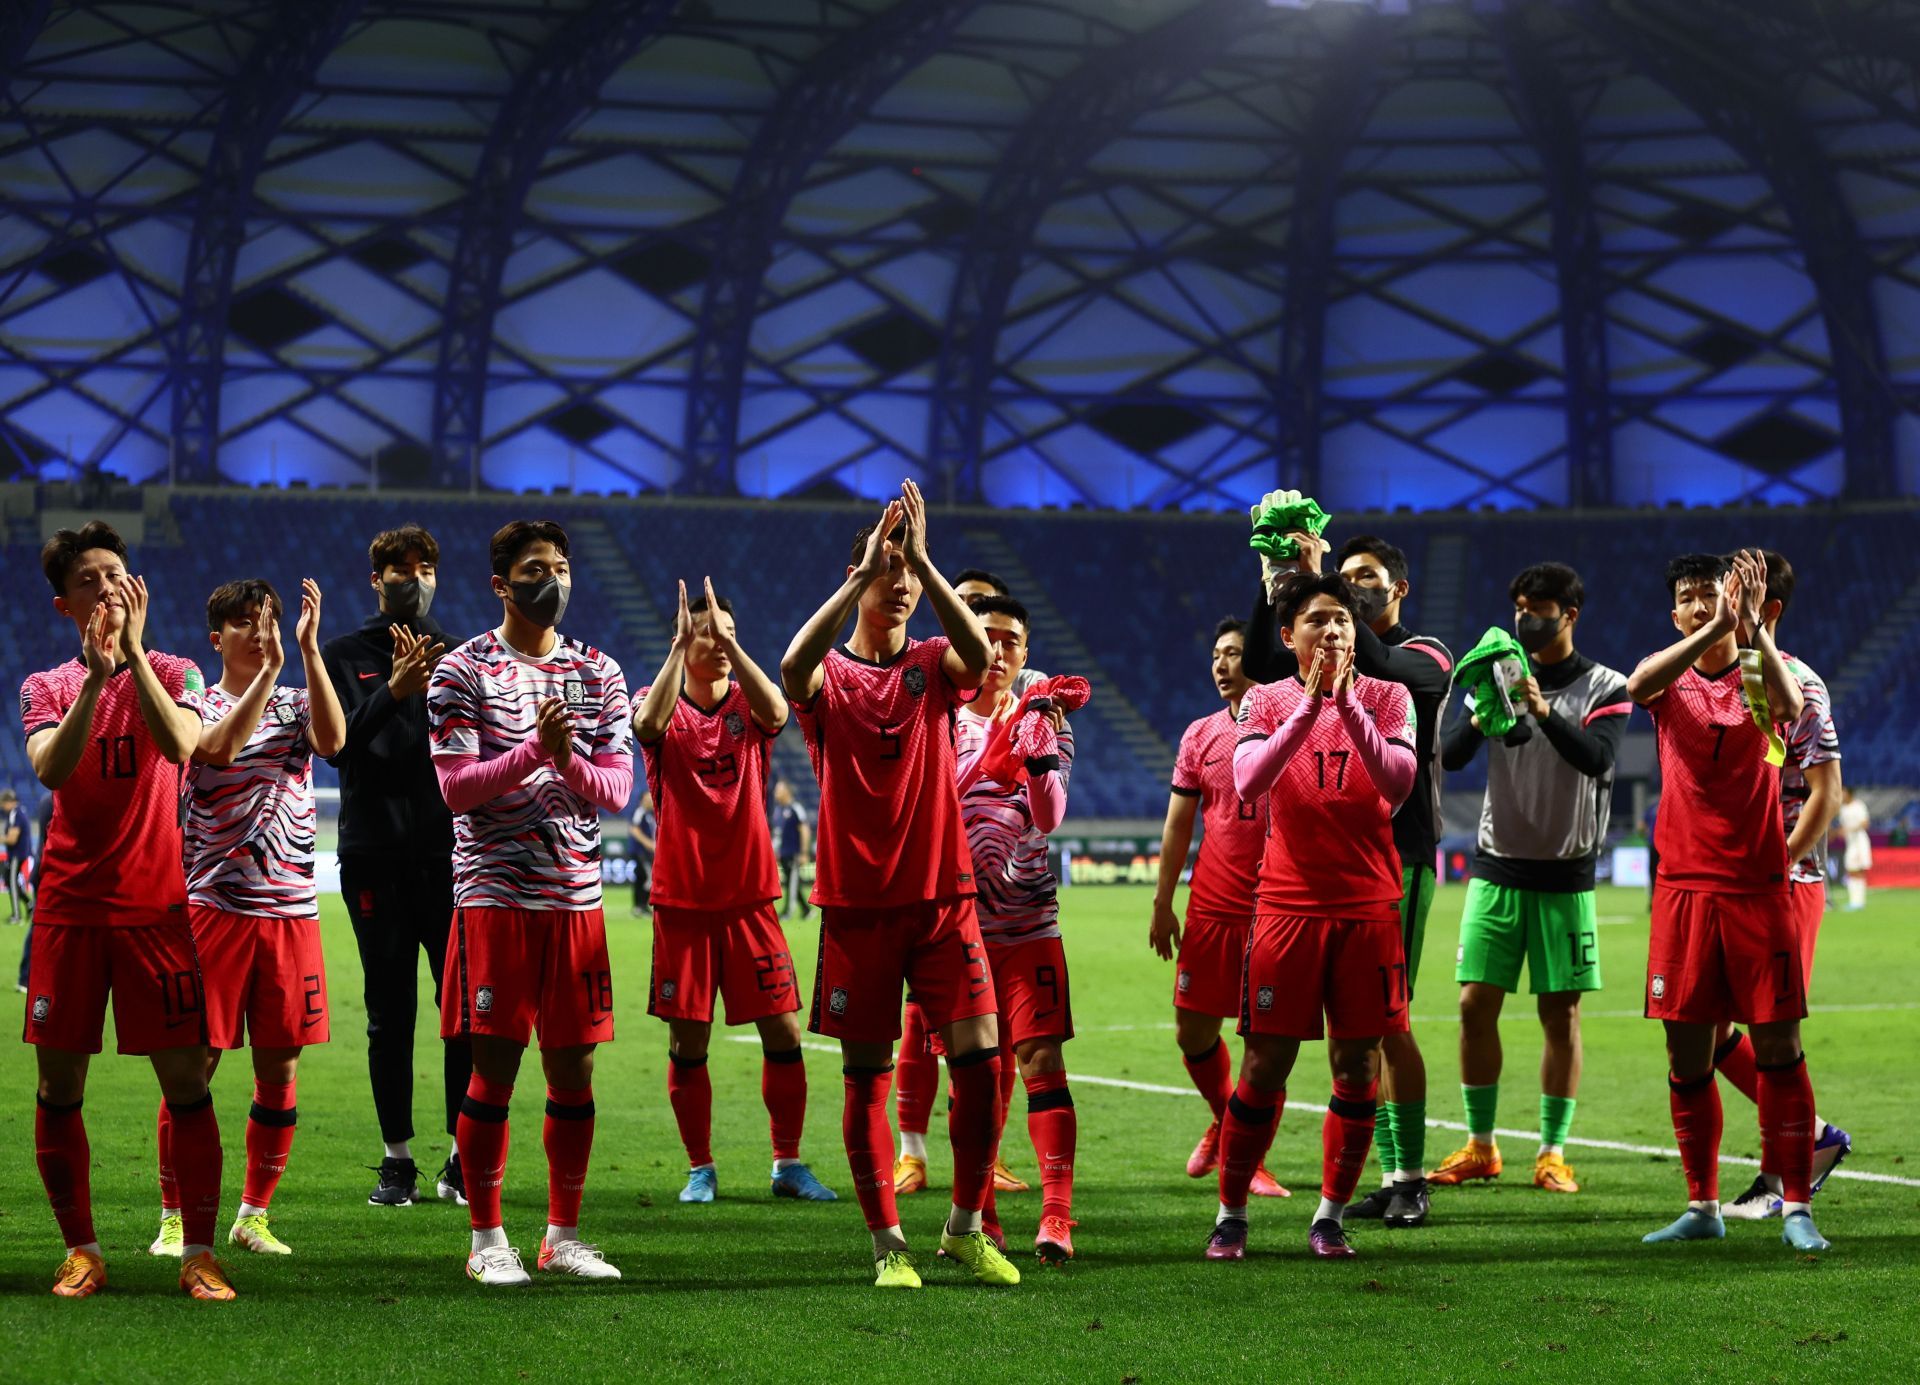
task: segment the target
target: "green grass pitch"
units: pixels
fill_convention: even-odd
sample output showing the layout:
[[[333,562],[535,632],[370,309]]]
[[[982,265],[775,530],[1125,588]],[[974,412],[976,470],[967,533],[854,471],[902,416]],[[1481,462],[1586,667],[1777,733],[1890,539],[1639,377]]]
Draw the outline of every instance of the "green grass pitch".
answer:
[[[599,1054],[597,1143],[584,1227],[627,1276],[615,1287],[571,1281],[489,1292],[464,1280],[465,1214],[447,1204],[376,1210],[364,1204],[378,1150],[364,1068],[358,960],[336,899],[325,913],[335,1040],[309,1054],[300,1077],[300,1135],[273,1211],[292,1258],[228,1257],[241,1295],[235,1305],[194,1304],[177,1295],[174,1266],[143,1255],[154,1228],[154,1082],[144,1061],[102,1055],[88,1097],[96,1214],[110,1269],[108,1292],[76,1304],[46,1294],[61,1249],[31,1158],[32,1051],[6,1048],[0,1139],[0,1377],[19,1380],[809,1380],[1112,1381],[1347,1379],[1886,1379],[1910,1368],[1920,1265],[1920,1126],[1914,1122],[1920,899],[1884,892],[1863,913],[1828,916],[1806,1042],[1821,1113],[1852,1131],[1858,1152],[1845,1168],[1907,1181],[1833,1180],[1815,1206],[1835,1250],[1815,1261],[1786,1251],[1775,1223],[1732,1223],[1724,1243],[1645,1248],[1638,1240],[1684,1203],[1677,1161],[1637,1151],[1571,1148],[1585,1192],[1558,1198],[1529,1187],[1532,1139],[1504,1140],[1509,1171],[1497,1186],[1438,1191],[1427,1228],[1397,1233],[1361,1224],[1351,1265],[1314,1263],[1304,1249],[1320,1159],[1318,1116],[1287,1112],[1269,1165],[1297,1196],[1255,1206],[1251,1258],[1236,1266],[1201,1261],[1215,1190],[1182,1172],[1205,1110],[1188,1088],[1170,1035],[1171,968],[1147,952],[1148,892],[1083,886],[1066,897],[1078,1038],[1066,1051],[1076,1074],[1173,1089],[1170,1093],[1078,1082],[1077,1262],[1045,1271],[1025,1255],[1018,1289],[982,1290],[931,1256],[945,1199],[935,1191],[901,1204],[929,1283],[921,1294],[877,1294],[839,1140],[840,1083],[831,1053],[808,1053],[813,1095],[806,1154],[844,1201],[823,1207],[770,1202],[756,1046],[717,1039],[713,1061],[721,1202],[694,1208],[675,1203],[683,1162],[664,1091],[665,1027],[643,1013],[649,936],[620,892],[611,902],[619,1038]],[[1638,1017],[1647,930],[1641,895],[1602,892],[1603,963],[1611,988],[1590,1001],[1576,1138],[1670,1148],[1659,1026]],[[1430,1116],[1460,1120],[1451,961],[1462,890],[1449,888],[1436,900],[1415,1016],[1431,1074]],[[540,1082],[531,1063],[516,1094],[506,1206],[509,1234],[531,1260],[545,1215]],[[1524,994],[1509,1006],[1502,1126],[1527,1129],[1536,1119],[1538,1028]],[[222,1235],[237,1199],[250,1080],[238,1054],[215,1083],[227,1154]],[[420,1163],[438,1165],[437,1062],[424,1016],[417,1058]],[[1329,1088],[1321,1047],[1307,1046],[1290,1089],[1293,1100],[1321,1104]],[[1728,1090],[1726,1154],[1758,1153],[1753,1108]],[[1013,1246],[1031,1243],[1038,1193],[1000,1201]],[[1006,1156],[1023,1173],[1035,1167],[1017,1096]],[[812,975],[812,927],[792,928],[800,976]],[[1429,1163],[1437,1163],[1461,1136],[1430,1131]],[[1728,1197],[1753,1175],[1733,1164],[1723,1174]]]

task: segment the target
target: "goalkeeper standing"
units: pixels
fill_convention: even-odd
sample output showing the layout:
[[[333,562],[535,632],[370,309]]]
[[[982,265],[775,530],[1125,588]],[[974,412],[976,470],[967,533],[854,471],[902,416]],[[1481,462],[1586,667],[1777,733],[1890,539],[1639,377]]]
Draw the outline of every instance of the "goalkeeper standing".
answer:
[[[1511,691],[1515,709],[1531,716],[1504,737],[1490,740],[1479,716],[1462,716],[1444,735],[1443,766],[1460,771],[1487,744],[1490,764],[1473,869],[1460,930],[1460,1059],[1469,1141],[1436,1169],[1431,1181],[1440,1186],[1499,1176],[1503,1166],[1494,1133],[1503,1050],[1497,1024],[1505,995],[1516,990],[1524,959],[1545,1038],[1540,1074],[1540,1144],[1532,1181],[1542,1189],[1567,1194],[1580,1190],[1563,1154],[1581,1072],[1580,1006],[1582,995],[1602,987],[1596,930],[1595,867],[1607,829],[1617,751],[1632,708],[1624,676],[1576,652],[1573,640],[1584,602],[1584,586],[1573,568],[1549,561],[1523,569],[1511,583],[1516,639],[1531,661],[1532,674]],[[1470,681],[1468,658],[1460,669],[1463,685]]]
[[[1452,682],[1453,657],[1440,639],[1415,633],[1400,622],[1402,604],[1412,587],[1405,552],[1378,536],[1364,535],[1347,539],[1337,554],[1338,571],[1350,587],[1356,612],[1354,668],[1362,675],[1406,686],[1413,709],[1416,776],[1411,792],[1393,819],[1395,844],[1402,869],[1401,927],[1409,1004],[1414,993],[1427,915],[1433,896],[1440,825],[1438,728]],[[1429,1212],[1425,1157],[1426,1071],[1411,1030],[1384,1037],[1382,1096],[1374,1138],[1383,1173],[1381,1188],[1348,1208],[1347,1217],[1381,1219],[1394,1228],[1422,1226]],[[1294,673],[1292,655],[1275,648],[1274,589],[1291,567],[1318,574],[1330,545],[1319,537],[1327,517],[1295,490],[1270,493],[1252,512],[1257,539],[1282,532],[1291,543],[1290,555],[1262,558],[1263,587],[1247,632],[1243,666],[1256,681],[1271,682]]]

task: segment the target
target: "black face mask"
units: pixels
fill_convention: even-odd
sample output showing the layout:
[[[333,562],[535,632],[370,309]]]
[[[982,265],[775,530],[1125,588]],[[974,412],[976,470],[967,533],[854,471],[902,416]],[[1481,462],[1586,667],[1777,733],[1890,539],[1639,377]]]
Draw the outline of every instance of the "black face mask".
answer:
[[[417,579],[410,579],[403,581],[382,581],[382,608],[385,613],[401,620],[412,620],[426,616],[432,604],[436,588]]]
[[[1560,618],[1550,619],[1522,613],[1515,618],[1516,641],[1529,654],[1536,653],[1551,644],[1556,638],[1561,626]]]
[[[514,605],[527,620],[543,629],[556,627],[564,615],[570,595],[570,587],[552,576],[533,582],[513,582],[509,584]]]
[[[1349,583],[1349,592],[1355,608],[1356,617],[1360,622],[1370,626],[1383,615],[1391,599],[1391,589],[1380,587],[1364,587]]]

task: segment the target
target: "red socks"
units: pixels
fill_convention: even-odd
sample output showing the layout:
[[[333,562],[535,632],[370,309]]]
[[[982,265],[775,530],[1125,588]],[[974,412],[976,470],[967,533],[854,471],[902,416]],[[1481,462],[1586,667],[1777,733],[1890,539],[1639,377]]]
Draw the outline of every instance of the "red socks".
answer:
[[[899,1224],[891,1167],[891,1137],[886,1114],[886,1101],[890,1085],[890,1069],[845,1067],[844,1074],[843,1137],[854,1187],[869,1231],[881,1231]]]
[[[1042,1182],[1042,1216],[1070,1217],[1077,1132],[1077,1118],[1065,1071],[1036,1074],[1025,1080],[1028,1097],[1028,1129],[1040,1166]]]
[[[543,1138],[549,1172],[549,1201],[548,1222],[551,1227],[577,1227],[594,1135],[595,1109],[591,1087],[575,1091],[548,1086]]]
[[[185,1105],[168,1102],[171,1115],[171,1154],[181,1202],[183,1244],[190,1246],[213,1246],[220,1204],[223,1155],[211,1093]]]
[[[1759,1100],[1759,1081],[1754,1050],[1746,1032],[1737,1030],[1714,1054],[1714,1066],[1739,1092],[1757,1104]]]
[[[68,1249],[96,1242],[90,1199],[90,1149],[79,1102],[53,1106],[43,1098],[37,1098],[35,1117],[35,1144],[36,1162],[60,1231]]]
[[[1183,1055],[1184,1064],[1193,1083],[1208,1104],[1216,1121],[1224,1121],[1228,1101],[1233,1089],[1231,1062],[1223,1039],[1216,1038],[1212,1046],[1200,1055]]]
[[[798,1159],[804,1123],[807,1094],[807,1078],[803,1051],[797,1047],[784,1051],[765,1051],[762,1076],[762,1097],[769,1115],[772,1152],[774,1159]]]
[[[1814,1132],[1814,1097],[1803,1054],[1787,1066],[1758,1068],[1758,1098],[1762,1169],[1780,1177],[1782,1202],[1806,1204],[1810,1199]]]
[[[508,1116],[512,1085],[492,1083],[476,1072],[471,1075],[458,1119],[456,1135],[469,1204],[471,1228],[488,1231],[502,1226],[501,1198],[509,1141]]]
[[[925,1135],[928,1130],[932,1110],[938,1090],[939,1059],[928,1049],[928,1031],[923,1012],[917,1004],[909,1003],[905,1008],[902,1036],[896,1061],[896,1113],[899,1129],[903,1132]]]
[[[668,1087],[670,1102],[691,1167],[712,1164],[711,1134],[712,1088],[705,1055],[695,1059],[686,1059],[669,1052]]]
[[[156,1131],[156,1146],[161,1205],[164,1210],[176,1212],[180,1209],[180,1196],[174,1172],[172,1149],[172,1120],[164,1098],[159,1104]]]
[[[267,1209],[285,1169],[294,1138],[297,1118],[295,1099],[296,1083],[271,1084],[255,1080],[253,1101],[245,1133],[246,1161],[242,1201],[252,1207]],[[166,1172],[163,1166],[162,1180],[164,1200]]]
[[[1010,1117],[1012,1096],[1019,1079],[1017,1058],[1011,1048],[1003,1045],[1000,1052],[998,1099],[998,1121],[996,1127],[995,1149],[997,1158],[999,1137]]]
[[[1377,1082],[1359,1086],[1336,1079],[1323,1123],[1323,1169],[1322,1198],[1343,1205],[1351,1200],[1367,1161],[1377,1118]]]
[[[1221,1161],[1219,1175],[1219,1197],[1222,1205],[1231,1208],[1245,1208],[1252,1177],[1266,1156],[1277,1132],[1279,1112],[1284,1107],[1285,1091],[1265,1092],[1255,1087],[1243,1076],[1226,1102],[1221,1134]]]
[[[1689,1201],[1715,1201],[1718,1197],[1718,1161],[1723,1125],[1721,1102],[1713,1071],[1683,1082],[1670,1074],[1669,1083],[1672,1121],[1687,1183]]]
[[[997,1046],[947,1058],[953,1094],[950,1134],[954,1163],[953,1204],[963,1211],[982,1210],[990,1190],[1003,1108],[1000,1104],[1001,1055]]]

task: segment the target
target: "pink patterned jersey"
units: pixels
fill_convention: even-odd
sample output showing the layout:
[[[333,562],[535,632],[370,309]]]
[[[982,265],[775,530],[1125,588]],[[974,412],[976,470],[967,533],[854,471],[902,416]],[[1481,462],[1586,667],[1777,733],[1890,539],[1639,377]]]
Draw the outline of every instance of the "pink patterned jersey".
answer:
[[[1830,695],[1822,677],[1799,660],[1783,653],[1783,657],[1803,693],[1803,709],[1799,718],[1783,731],[1788,753],[1781,769],[1781,797],[1785,832],[1791,838],[1811,793],[1804,771],[1807,767],[1840,760],[1841,754],[1832,714]],[[1825,845],[1824,838],[1809,855],[1791,864],[1791,878],[1798,883],[1816,883],[1824,880]]]
[[[981,775],[961,796],[961,813],[975,874],[977,919],[984,941],[1001,944],[1059,935],[1057,890],[1060,883],[1049,862],[1048,837],[1035,826],[1026,785],[1008,787]],[[965,709],[957,717],[957,767],[961,777],[984,750],[994,723]],[[1058,775],[1063,789],[1070,776],[1074,743],[1070,725],[1064,725],[1058,735]]]
[[[275,688],[250,739],[228,766],[193,763],[188,772],[184,860],[189,902],[238,915],[277,918],[316,918],[317,894],[314,878],[315,812],[309,739],[310,705],[305,688]],[[201,698],[202,721],[211,726],[228,716],[240,699],[215,683]]]
[[[536,736],[536,708],[547,698],[560,698],[573,715],[573,753],[589,757],[630,752],[630,702],[622,671],[613,659],[573,638],[560,635],[550,653],[536,658],[518,653],[490,630],[447,653],[435,670],[428,689],[429,734],[434,755],[495,760]],[[568,785],[552,762],[543,762],[519,783],[471,812],[455,814],[455,901],[458,906],[548,911],[590,910],[601,904],[599,808]]]
[[[1199,799],[1203,834],[1191,879],[1188,914],[1230,920],[1251,919],[1255,911],[1255,888],[1267,830],[1266,796],[1251,804],[1240,800],[1234,787],[1233,756],[1243,730],[1228,707],[1191,723],[1182,736],[1172,775],[1172,793]]]

